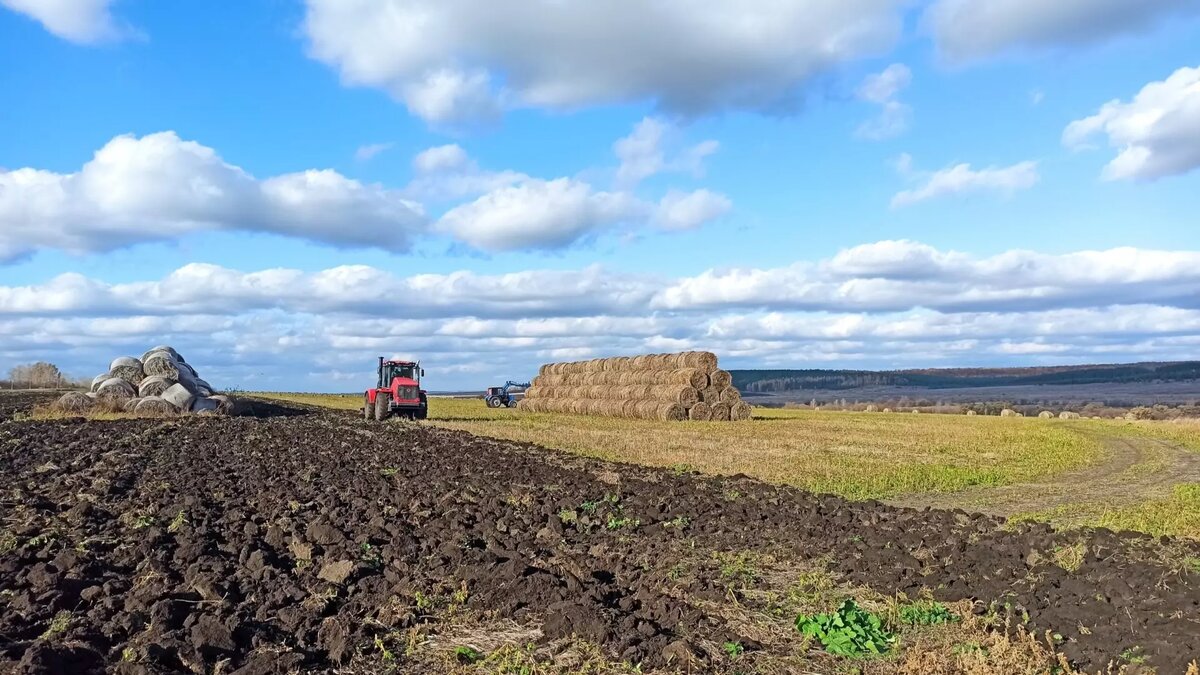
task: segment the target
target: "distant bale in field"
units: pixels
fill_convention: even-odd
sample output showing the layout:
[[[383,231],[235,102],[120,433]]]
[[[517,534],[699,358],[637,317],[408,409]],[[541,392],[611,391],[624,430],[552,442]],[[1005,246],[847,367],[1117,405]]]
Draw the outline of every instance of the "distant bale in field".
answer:
[[[874,413],[879,411],[878,407],[872,404],[872,405],[867,405],[864,411],[870,413]]]
[[[919,409],[915,408],[914,407],[911,411],[912,414],[920,414],[921,411]]]
[[[977,412],[974,410],[967,410],[965,414],[968,416],[976,416]]]
[[[1000,416],[1003,417],[1021,417],[1020,413],[1012,409],[1006,408],[1001,411]]]
[[[1054,414],[1050,411],[1041,411],[1038,416],[1041,419],[1050,419],[1054,418]]]
[[[1079,413],[1068,411],[1064,411],[1059,414],[1059,419],[1079,419],[1082,417]]]
[[[53,407],[58,410],[66,412],[82,412],[91,408],[94,404],[94,399],[81,392],[68,392],[55,401]]]
[[[632,419],[676,420],[709,418],[715,406],[723,405],[727,411],[741,401],[741,394],[733,386],[730,374],[719,370],[716,356],[709,352],[691,351],[671,354],[652,354],[629,357],[616,357],[542,365],[518,407],[520,411],[596,415]],[[165,361],[166,365],[155,364],[156,369],[168,369],[172,359],[167,355],[151,355],[157,361]],[[205,393],[197,384],[200,395]]]
[[[892,409],[890,408],[886,408],[886,407],[881,411],[884,413],[892,413]]]

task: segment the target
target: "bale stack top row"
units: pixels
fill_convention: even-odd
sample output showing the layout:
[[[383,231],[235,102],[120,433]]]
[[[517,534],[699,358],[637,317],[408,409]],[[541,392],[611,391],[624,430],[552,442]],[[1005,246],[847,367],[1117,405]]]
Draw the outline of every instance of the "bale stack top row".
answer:
[[[128,356],[118,357],[111,362],[107,371],[95,377],[89,392],[69,392],[54,404],[60,409],[73,412],[82,412],[101,404],[128,412],[156,415],[186,413],[229,414],[233,408],[233,402],[229,397],[217,393],[176,350],[169,346],[161,345],[150,349],[139,358]]]
[[[542,365],[517,408],[527,411],[569,413],[636,419],[722,421],[750,419],[751,407],[743,401],[728,372],[719,369],[717,357],[710,352],[689,352],[595,359],[587,361],[553,363]]]

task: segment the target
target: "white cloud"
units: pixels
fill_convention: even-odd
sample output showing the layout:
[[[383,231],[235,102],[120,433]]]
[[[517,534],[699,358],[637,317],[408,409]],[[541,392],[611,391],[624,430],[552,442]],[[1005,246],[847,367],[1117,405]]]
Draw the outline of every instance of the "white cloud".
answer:
[[[360,162],[367,161],[384,152],[392,148],[394,143],[389,142],[387,143],[379,143],[362,145],[356,149],[355,155],[355,159]]]
[[[1119,249],[1052,255],[1016,250],[984,258],[905,241],[883,241],[847,249],[829,259],[769,269],[714,270],[677,280],[635,275],[604,268],[483,275],[470,272],[402,276],[367,266],[344,266],[316,272],[285,269],[244,272],[203,264],[188,265],[161,279],[114,284],[70,273],[35,286],[0,286],[0,359],[13,364],[47,357],[81,376],[103,368],[115,352],[137,353],[164,340],[176,345],[210,380],[225,386],[353,389],[352,381],[370,382],[372,356],[402,351],[424,359],[434,389],[478,386],[531,372],[543,361],[667,349],[703,348],[716,350],[727,367],[767,367],[810,362],[882,367],[1007,363],[1177,359],[1181,349],[1195,349],[1200,318],[1200,252]],[[330,386],[328,373],[347,378]]]
[[[1172,16],[1200,15],[1200,4],[1190,0],[935,0],[925,12],[924,21],[932,32],[940,52],[953,61],[970,61],[1021,48],[1038,50],[1096,43],[1118,36],[1145,32]]]
[[[1036,161],[1026,161],[1007,167],[989,167],[977,170],[972,169],[970,164],[964,163],[928,174],[923,179],[923,184],[914,189],[901,191],[894,196],[891,203],[893,208],[905,207],[925,201],[948,196],[984,192],[993,192],[1007,195],[1017,191],[1033,187],[1040,179]]]
[[[531,177],[516,171],[492,171],[481,169],[476,161],[470,158],[466,151],[457,144],[448,144],[427,149],[417,154],[412,161],[415,177],[404,192],[418,199],[439,201],[477,196],[531,179]]]
[[[110,12],[109,7],[114,0],[0,0],[0,5],[19,13],[26,15],[42,24],[45,29],[55,35],[72,42],[86,44],[118,39],[129,31],[118,26]]]
[[[552,180],[528,179],[516,185],[494,190],[470,203],[455,207],[442,216],[437,225],[438,229],[481,250],[496,252],[523,249],[554,249],[566,247],[618,225],[642,217],[644,210],[638,200],[628,194],[597,191],[585,182],[567,178]]]
[[[678,132],[674,127],[658,118],[647,117],[637,124],[631,134],[618,140],[613,146],[614,152],[620,161],[616,176],[618,185],[632,186],[647,178],[666,171],[687,172],[697,177],[703,174],[704,160],[719,149],[719,143],[714,140],[707,140],[677,152],[677,156],[667,156],[669,146],[678,145],[673,141]]]
[[[77,173],[63,174],[29,168],[0,172],[0,261],[13,259],[43,248],[56,248],[78,253],[113,250],[139,242],[171,240],[199,230],[233,230],[271,233],[340,246],[369,246],[395,251],[408,251],[412,236],[425,225],[421,207],[380,186],[360,183],[329,170],[299,172],[258,180],[241,169],[224,162],[211,148],[181,139],[171,131],[140,137],[120,136],[107,143]]]
[[[1183,67],[1164,80],[1147,84],[1130,102],[1114,101],[1107,103],[1094,115],[1071,123],[1064,131],[1063,141],[1068,147],[1083,148],[1091,138],[1099,134],[1107,135],[1110,145],[1118,150],[1118,154],[1103,170],[1105,180],[1151,180],[1171,175],[1183,174],[1200,166],[1200,67]]]
[[[672,190],[667,193],[659,203],[654,216],[654,222],[666,230],[693,230],[728,213],[732,208],[732,203],[726,196],[703,189],[688,193]]]
[[[346,84],[385,89],[420,117],[435,122],[460,122],[515,107],[539,107],[562,110],[607,103],[648,100],[673,113],[695,114],[724,109],[778,110],[794,108],[809,80],[847,61],[885,52],[895,43],[901,31],[901,0],[774,0],[765,4],[716,0],[698,5],[687,0],[665,0],[649,4],[628,0],[599,4],[546,0],[501,4],[482,0],[308,0],[304,27],[312,57],[337,69]]]
[[[877,116],[860,124],[854,134],[859,138],[870,140],[882,140],[899,136],[908,130],[912,117],[912,107],[898,100],[899,94],[910,85],[912,77],[911,70],[903,64],[896,63],[891,65],[882,72],[868,76],[856,91],[859,100],[879,105],[881,109]]]

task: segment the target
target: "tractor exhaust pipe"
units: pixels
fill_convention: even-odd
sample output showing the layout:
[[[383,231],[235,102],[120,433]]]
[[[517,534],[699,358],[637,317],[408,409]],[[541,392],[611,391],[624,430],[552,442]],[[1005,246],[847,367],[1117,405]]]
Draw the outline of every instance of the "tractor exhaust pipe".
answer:
[[[378,356],[377,381],[377,388],[383,388],[384,385],[383,380],[383,366],[385,358],[382,356]]]

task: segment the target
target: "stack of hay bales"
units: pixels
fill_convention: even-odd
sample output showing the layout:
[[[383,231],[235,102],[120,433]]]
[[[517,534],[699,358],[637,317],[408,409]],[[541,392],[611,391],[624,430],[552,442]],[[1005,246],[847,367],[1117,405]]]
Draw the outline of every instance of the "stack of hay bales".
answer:
[[[217,414],[232,413],[233,401],[228,396],[217,394],[208,382],[199,377],[195,369],[172,347],[164,345],[150,349],[139,358],[124,356],[114,359],[106,372],[95,377],[89,393],[72,392],[65,395],[56,402],[56,407],[70,412],[82,412],[101,404],[129,412],[144,414],[208,413]]]
[[[729,373],[719,369],[716,356],[709,352],[685,352],[679,353],[606,358],[587,361],[544,364],[517,408],[527,411],[583,414],[634,419],[720,421],[750,419],[751,407],[742,401]]]

